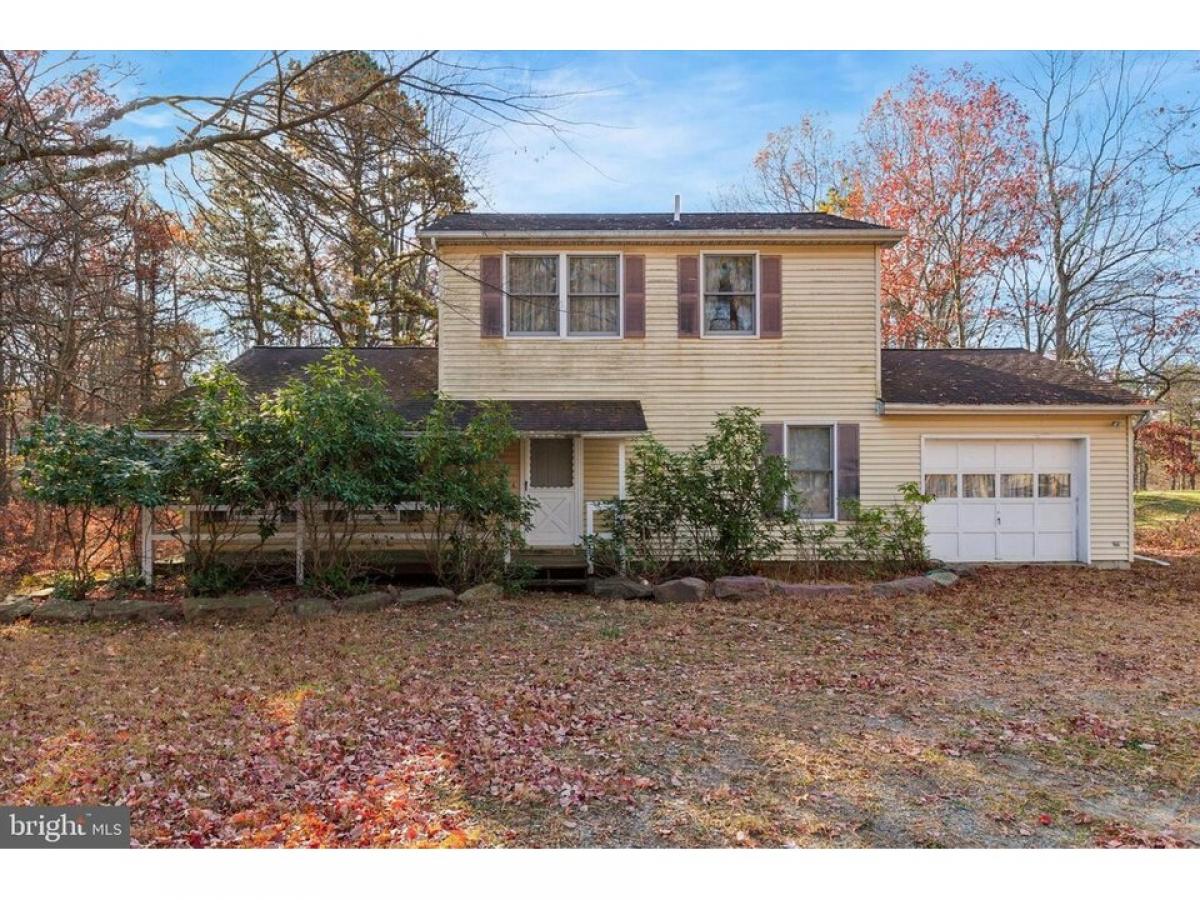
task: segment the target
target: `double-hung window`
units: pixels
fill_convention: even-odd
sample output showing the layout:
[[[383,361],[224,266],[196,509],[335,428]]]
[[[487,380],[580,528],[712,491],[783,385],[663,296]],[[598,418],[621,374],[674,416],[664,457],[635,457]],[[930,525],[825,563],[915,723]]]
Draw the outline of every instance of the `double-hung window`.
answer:
[[[817,519],[833,519],[836,497],[834,460],[836,459],[833,425],[788,425],[785,436],[787,465],[794,492],[797,511],[802,515]]]
[[[616,254],[563,254],[521,255],[507,256],[507,335],[521,337],[619,337],[621,333],[621,271],[620,256]]]
[[[703,258],[703,322],[705,336],[753,336],[757,331],[757,257],[752,254],[704,254]]]
[[[559,255],[521,255],[508,257],[508,334],[523,336],[558,336],[560,329],[559,300]]]

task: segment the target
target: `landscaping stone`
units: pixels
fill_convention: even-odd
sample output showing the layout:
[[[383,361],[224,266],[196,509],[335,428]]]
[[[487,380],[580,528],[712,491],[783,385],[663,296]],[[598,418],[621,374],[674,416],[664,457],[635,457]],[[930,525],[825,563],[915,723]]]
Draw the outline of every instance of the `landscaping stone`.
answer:
[[[73,601],[52,601],[35,608],[30,615],[31,621],[35,623],[58,623],[67,624],[87,621],[91,615],[91,606],[85,602]]]
[[[328,616],[336,613],[333,605],[328,599],[321,597],[301,597],[292,604],[292,614],[299,619],[308,620]]]
[[[758,576],[726,576],[715,579],[711,584],[710,593],[715,599],[728,601],[745,600],[757,600],[768,599],[773,592],[774,582],[769,579]]]
[[[10,596],[0,607],[0,623],[7,624],[29,616],[36,607],[36,603],[32,599],[16,596]]]
[[[653,599],[659,602],[693,602],[703,600],[706,594],[708,585],[704,580],[692,577],[687,577],[679,579],[668,581],[653,587]]]
[[[275,602],[268,594],[261,592],[249,594],[212,597],[190,597],[183,599],[183,618],[190,623],[213,622],[225,623],[238,622],[261,622],[270,619],[275,613]]]
[[[821,584],[793,583],[777,583],[777,589],[785,598],[794,599],[825,599],[852,595],[859,589],[852,585],[843,583]]]
[[[337,605],[343,612],[373,612],[392,605],[397,601],[395,595],[388,591],[375,591],[341,599]]]
[[[594,579],[589,582],[589,592],[594,596],[605,599],[616,599],[625,600],[650,598],[653,594],[653,589],[649,584],[627,576],[618,575],[598,579]]]
[[[871,591],[875,595],[883,597],[893,597],[931,592],[939,585],[927,576],[912,576],[879,583],[872,586]]]
[[[168,602],[135,600],[113,600],[96,602],[92,607],[92,618],[97,620],[114,621],[135,621],[148,622],[182,618],[181,608]]]
[[[957,575],[961,578],[969,578],[973,577],[977,574],[979,565],[971,563],[957,563],[953,564],[946,564],[937,568],[943,569]]]
[[[502,587],[492,582],[488,582],[473,587],[464,591],[458,595],[458,600],[464,602],[489,602],[501,599],[505,595]]]
[[[937,569],[927,573],[927,577],[938,585],[944,587],[950,587],[957,583],[960,579],[959,575],[947,569]]]
[[[401,605],[405,605],[456,600],[454,592],[448,589],[439,587],[426,587],[399,591],[398,601]]]

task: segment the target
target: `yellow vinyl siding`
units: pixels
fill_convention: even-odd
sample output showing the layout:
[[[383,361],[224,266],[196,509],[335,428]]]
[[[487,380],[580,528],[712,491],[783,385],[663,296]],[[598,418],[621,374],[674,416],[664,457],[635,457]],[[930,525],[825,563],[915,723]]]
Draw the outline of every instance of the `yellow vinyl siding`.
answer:
[[[620,479],[619,466],[619,439],[603,438],[583,439],[583,490],[584,502],[603,501],[610,500],[618,496]]]
[[[479,338],[478,256],[504,253],[509,247],[447,244],[440,248],[442,290],[439,329],[439,389],[457,398],[538,399],[607,398],[640,400],[650,428],[668,445],[679,449],[703,438],[716,414],[735,405],[758,405],[768,419],[802,416],[873,416],[876,391],[875,251],[871,246],[621,246],[619,251],[646,256],[646,336],[642,339]],[[680,339],[677,335],[676,258],[703,252],[754,252],[782,255],[784,338],[771,340],[752,338]],[[551,251],[593,250],[597,247],[554,246]],[[522,253],[542,249],[521,246]]]

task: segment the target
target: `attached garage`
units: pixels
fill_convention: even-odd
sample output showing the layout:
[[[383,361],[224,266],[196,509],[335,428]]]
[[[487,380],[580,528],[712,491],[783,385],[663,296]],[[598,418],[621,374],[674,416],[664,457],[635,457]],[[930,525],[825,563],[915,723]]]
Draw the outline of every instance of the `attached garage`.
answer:
[[[1088,561],[1087,510],[1087,438],[994,438],[925,438],[922,450],[922,481],[926,492],[937,498],[924,509],[930,550],[935,557],[948,561],[1059,562]]]
[[[935,499],[923,510],[931,555],[949,562],[1073,563],[1125,567],[1134,560],[1133,492],[1133,425],[1152,407],[1137,396],[1075,368],[1023,350],[1008,348],[965,350],[881,350],[881,413],[878,430],[864,429],[861,480],[863,502],[887,503],[899,481],[918,481]]]

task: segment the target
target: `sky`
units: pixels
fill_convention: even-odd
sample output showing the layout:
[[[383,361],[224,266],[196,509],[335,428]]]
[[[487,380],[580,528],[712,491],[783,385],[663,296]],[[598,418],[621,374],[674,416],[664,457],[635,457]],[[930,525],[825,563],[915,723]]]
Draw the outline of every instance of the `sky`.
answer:
[[[979,52],[816,52],[459,52],[447,54],[468,63],[506,68],[514,82],[544,94],[565,95],[555,105],[555,115],[570,122],[559,136],[537,126],[492,127],[480,134],[481,170],[474,199],[479,210],[513,212],[628,212],[669,210],[675,193],[682,194],[685,211],[710,211],[719,191],[747,177],[754,156],[768,132],[794,122],[807,113],[824,113],[840,137],[850,137],[861,117],[882,90],[901,81],[916,65],[935,72],[969,63],[981,74],[1008,80],[1029,64],[1023,53]],[[151,91],[225,91],[260,57],[254,52],[143,52],[119,54],[138,69],[137,82],[125,86]],[[161,113],[138,114],[122,128],[138,141],[170,138],[170,119]]]

